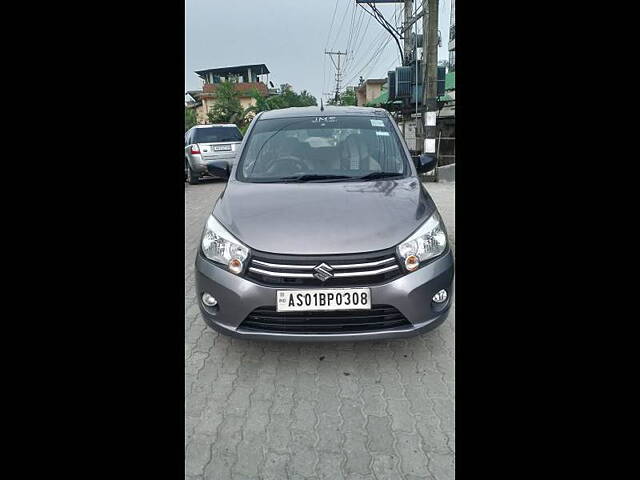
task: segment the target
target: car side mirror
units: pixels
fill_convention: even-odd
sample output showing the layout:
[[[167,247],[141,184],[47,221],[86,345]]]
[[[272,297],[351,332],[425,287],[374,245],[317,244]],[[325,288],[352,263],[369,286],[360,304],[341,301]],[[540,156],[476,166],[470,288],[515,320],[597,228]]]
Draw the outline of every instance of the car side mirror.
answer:
[[[207,164],[207,168],[210,174],[217,177],[224,179],[228,179],[230,175],[231,167],[230,162],[223,160],[216,161],[212,161]]]
[[[433,155],[423,153],[422,155],[412,157],[418,173],[425,173],[430,171],[437,167],[437,158]]]

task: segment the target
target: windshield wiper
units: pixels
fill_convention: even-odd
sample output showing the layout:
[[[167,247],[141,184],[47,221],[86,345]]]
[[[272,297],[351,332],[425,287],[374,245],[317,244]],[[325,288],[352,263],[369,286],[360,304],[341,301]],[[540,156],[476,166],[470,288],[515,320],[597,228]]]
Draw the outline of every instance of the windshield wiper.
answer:
[[[402,176],[405,174],[394,172],[373,172],[363,176],[338,175],[330,174],[304,174],[289,176],[278,178],[268,178],[260,180],[254,180],[260,183],[292,183],[299,182],[320,181],[324,180],[331,181],[363,181],[386,178]]]
[[[343,175],[322,174],[303,174],[299,175],[284,177],[278,179],[274,179],[274,181],[279,182],[279,181],[286,182],[302,182],[318,180],[329,180],[348,179],[352,177]]]
[[[405,175],[403,173],[393,172],[384,172],[378,171],[374,172],[358,177],[350,177],[351,180],[363,181],[372,180],[386,178],[396,177]]]

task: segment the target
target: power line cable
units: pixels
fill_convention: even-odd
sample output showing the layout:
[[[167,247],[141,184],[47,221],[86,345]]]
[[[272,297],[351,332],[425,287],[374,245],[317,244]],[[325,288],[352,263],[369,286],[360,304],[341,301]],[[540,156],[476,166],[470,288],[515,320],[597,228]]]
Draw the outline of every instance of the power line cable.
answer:
[[[351,57],[353,58],[352,63],[355,64],[355,60],[357,57],[360,51],[360,49],[363,44],[367,34],[369,25],[371,21],[371,17],[368,17],[367,20],[364,31],[361,38],[359,43],[356,43],[356,49],[352,53]],[[364,19],[364,13],[363,15],[362,13],[363,17]]]
[[[395,27],[388,23],[381,13],[374,4],[370,3],[366,4],[373,10],[370,12],[364,7],[362,3],[358,4],[382,26],[386,30],[387,30],[396,43],[397,47],[402,55],[402,48],[398,39],[400,37],[400,33],[396,31]]]
[[[346,68],[350,55],[349,52],[351,42],[353,37],[354,31],[355,11],[357,10],[353,7],[351,14],[350,24],[348,28],[348,35],[346,43],[345,53],[346,53],[345,57],[345,61],[343,65]]]
[[[332,46],[332,50],[334,50],[340,36],[344,22],[348,15],[347,12],[349,8],[350,6],[351,8],[351,2],[350,0],[346,0],[347,2],[342,17],[342,21],[337,31],[335,39]]]
[[[371,18],[375,18],[380,24],[380,20],[372,15],[364,7],[362,10],[366,11],[369,15],[365,31],[359,44],[357,42],[357,35],[356,38],[356,42],[354,42],[357,46],[356,50],[352,53],[351,58],[348,57],[345,63],[345,75],[353,72],[352,71],[353,65],[357,64],[355,59],[365,38],[367,29],[369,25]],[[360,67],[356,73],[355,77],[361,72],[373,61],[377,54],[380,55],[381,51],[375,50],[373,55],[365,65],[361,64],[361,69]],[[402,5],[399,10],[397,4],[394,8],[394,15],[393,19],[394,23],[397,23],[398,15],[402,15],[404,11],[404,5]],[[387,25],[391,26],[389,22],[386,21],[379,10],[375,9],[377,11],[376,15],[380,17]],[[375,59],[375,62],[371,68],[370,71],[374,68],[379,59]],[[389,31],[389,27],[384,29],[393,36],[396,36],[391,32]],[[361,18],[364,18],[362,11],[360,11]],[[382,31],[382,36],[384,36],[386,32]],[[368,5],[374,10],[373,5]],[[400,54],[401,64],[402,62],[402,58]],[[386,26],[381,23],[383,28]],[[346,51],[350,51],[348,47]]]
[[[379,57],[389,43],[392,38],[387,38],[387,40],[375,50],[372,56],[367,63],[357,70],[356,72],[345,84],[351,83],[357,76],[364,72],[367,67],[375,60]]]
[[[368,64],[381,46],[385,39],[390,40],[387,34],[383,29],[369,44],[378,46],[371,48],[359,62],[352,64],[352,69],[351,67],[347,73],[345,70],[345,75],[349,75],[355,71],[359,73],[363,70],[364,65]],[[358,67],[354,69],[358,64]],[[369,58],[369,60],[366,59]]]
[[[326,51],[333,28],[339,0],[336,0],[333,13],[329,31],[327,37],[325,44],[325,51]],[[323,91],[325,90],[326,84],[326,55],[323,55]]]
[[[346,0],[347,3],[342,16],[342,21],[336,32],[335,38],[332,45],[333,45],[332,50],[334,50],[337,43],[341,36],[343,25],[344,27],[344,22],[348,15],[349,8],[354,8],[350,0]],[[337,85],[340,85],[340,80],[343,75],[340,68],[335,63],[332,56],[330,55],[333,64],[336,69],[336,77]],[[326,47],[325,49],[325,55],[327,52]],[[339,0],[337,0],[336,5],[337,10],[337,4]],[[338,90],[336,87],[336,91]],[[346,57],[346,51],[345,54]]]
[[[339,0],[336,0],[336,2],[334,10],[330,27],[329,31],[325,45],[325,50],[328,45],[331,34],[332,31],[336,13]]]
[[[353,9],[358,12],[359,16],[358,20],[356,22],[355,32],[351,41],[348,45],[346,50],[349,54],[346,59],[345,64],[345,71],[350,68],[352,64],[355,60],[355,52],[353,48],[357,44],[360,37],[361,30],[364,19],[364,14],[361,10]]]
[[[365,78],[369,78],[371,74],[375,68],[382,57],[382,53],[383,53],[386,47],[385,43],[385,48],[384,46],[376,57],[374,62],[366,73],[364,77]]]
[[[355,6],[352,11],[352,16],[350,32],[349,37],[347,42],[347,46],[345,50],[348,54],[345,60],[345,69],[351,57],[350,53],[350,49],[355,36],[357,38],[359,24],[356,20],[356,14],[362,12],[358,12]],[[355,29],[354,27],[355,24]]]

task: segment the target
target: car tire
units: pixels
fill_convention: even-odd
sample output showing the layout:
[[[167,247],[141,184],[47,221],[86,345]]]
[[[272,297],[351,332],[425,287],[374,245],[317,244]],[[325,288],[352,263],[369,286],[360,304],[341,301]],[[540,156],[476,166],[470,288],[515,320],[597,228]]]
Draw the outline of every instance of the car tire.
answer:
[[[199,183],[199,175],[195,172],[194,172],[190,166],[187,161],[186,168],[186,178],[187,182],[191,185],[195,185]]]

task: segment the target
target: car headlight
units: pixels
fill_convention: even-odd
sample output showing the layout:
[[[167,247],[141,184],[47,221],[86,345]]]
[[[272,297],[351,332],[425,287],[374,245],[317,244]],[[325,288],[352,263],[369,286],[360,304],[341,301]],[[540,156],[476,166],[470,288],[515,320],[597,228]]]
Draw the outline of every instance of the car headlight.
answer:
[[[244,245],[234,237],[215,219],[213,215],[209,215],[202,238],[202,251],[207,258],[213,261],[225,265],[233,273],[238,274],[242,272],[244,267],[244,263],[249,254],[249,248]]]
[[[420,263],[438,256],[445,251],[447,244],[447,238],[439,215],[436,210],[423,225],[412,235],[397,247],[398,253],[404,264],[407,271],[415,271],[420,265]]]

